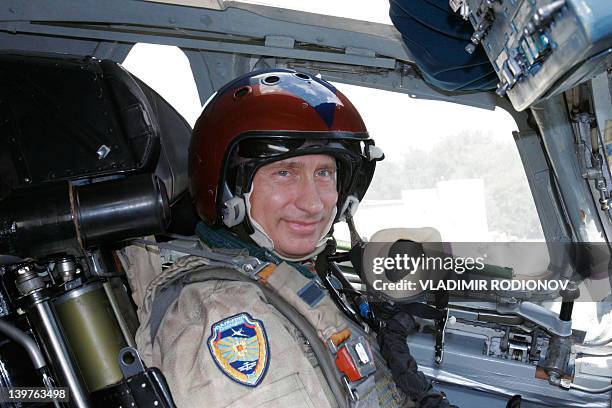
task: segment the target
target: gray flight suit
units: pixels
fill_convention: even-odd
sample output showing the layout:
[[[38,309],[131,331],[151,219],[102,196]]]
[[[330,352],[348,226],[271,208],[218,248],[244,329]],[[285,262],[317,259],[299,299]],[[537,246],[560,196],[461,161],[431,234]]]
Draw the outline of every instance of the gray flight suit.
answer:
[[[207,259],[189,256],[178,259],[172,267],[162,273],[158,252],[155,247],[130,246],[124,249],[121,258],[131,285],[141,324],[136,335],[136,343],[146,365],[160,368],[165,375],[178,407],[297,407],[320,408],[348,406],[345,401],[338,403],[338,384],[328,381],[313,350],[326,350],[324,340],[350,326],[353,333],[364,334],[343,316],[328,296],[312,308],[300,300],[294,289],[309,281],[283,262],[268,279],[266,285],[246,279],[225,279],[237,272],[212,264]],[[395,387],[388,369],[379,354],[374,339],[369,340],[374,353],[377,371],[370,379],[373,384],[355,407],[408,407],[404,394]],[[271,292],[296,309],[304,318],[301,330],[269,301]],[[303,328],[309,326],[315,338],[305,339]],[[249,355],[260,356],[237,365],[237,360],[249,360]]]

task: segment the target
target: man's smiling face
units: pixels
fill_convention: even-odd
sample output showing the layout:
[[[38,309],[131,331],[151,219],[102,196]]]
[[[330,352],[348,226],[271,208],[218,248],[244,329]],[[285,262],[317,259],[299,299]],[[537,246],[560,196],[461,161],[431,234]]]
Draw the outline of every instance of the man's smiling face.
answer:
[[[322,236],[331,218],[338,199],[336,175],[336,160],[330,155],[305,155],[290,158],[262,166],[255,174],[250,198],[251,216],[262,228],[274,242],[275,251],[281,255],[292,258],[303,257],[314,251],[316,244]]]

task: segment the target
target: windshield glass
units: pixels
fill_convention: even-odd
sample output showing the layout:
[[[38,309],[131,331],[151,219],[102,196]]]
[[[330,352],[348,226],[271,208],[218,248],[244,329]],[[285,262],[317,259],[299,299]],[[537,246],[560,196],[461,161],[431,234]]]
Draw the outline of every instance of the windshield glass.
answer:
[[[335,84],[353,102],[363,117],[371,136],[385,153],[385,159],[378,164],[373,181],[356,214],[356,224],[361,235],[369,237],[380,229],[402,227],[410,228],[431,227],[438,229],[444,241],[476,242],[544,241],[543,233],[512,132],[516,130],[516,124],[508,113],[499,108],[493,111],[443,102],[414,99],[408,95],[342,84]],[[337,237],[348,240],[348,229],[338,228]]]

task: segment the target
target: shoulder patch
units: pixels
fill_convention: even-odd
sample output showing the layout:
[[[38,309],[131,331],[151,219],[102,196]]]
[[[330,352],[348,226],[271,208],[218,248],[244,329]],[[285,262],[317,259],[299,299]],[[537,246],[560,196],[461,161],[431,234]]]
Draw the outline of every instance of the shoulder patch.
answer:
[[[207,342],[209,350],[216,364],[224,374],[234,381],[246,386],[255,387],[263,380],[268,368],[270,357],[268,340],[263,323],[253,318],[247,313],[243,312],[226,318],[213,324],[211,328],[211,334]]]

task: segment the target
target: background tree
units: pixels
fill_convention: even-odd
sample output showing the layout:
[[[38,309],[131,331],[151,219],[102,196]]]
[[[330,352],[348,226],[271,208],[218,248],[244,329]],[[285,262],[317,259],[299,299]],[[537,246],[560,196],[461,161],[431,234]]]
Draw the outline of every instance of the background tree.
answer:
[[[517,158],[516,147],[511,137],[506,141],[493,140],[481,131],[452,135],[442,139],[434,145],[430,151],[411,149],[406,152],[402,161],[388,162],[383,161],[378,165],[375,177],[366,198],[371,199],[401,199],[401,190],[435,188],[438,182],[461,179],[483,179],[485,187],[485,203],[489,230],[510,235],[518,239],[541,238],[542,234],[539,221],[521,162]]]

